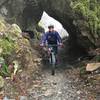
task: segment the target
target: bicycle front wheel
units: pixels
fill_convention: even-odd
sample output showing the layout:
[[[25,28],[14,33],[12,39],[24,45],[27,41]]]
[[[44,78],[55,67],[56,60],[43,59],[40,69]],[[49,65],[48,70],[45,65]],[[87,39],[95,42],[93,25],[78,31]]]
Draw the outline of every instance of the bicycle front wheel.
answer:
[[[52,53],[51,56],[52,68],[52,75],[55,75],[55,70],[56,62],[56,58],[54,53]]]

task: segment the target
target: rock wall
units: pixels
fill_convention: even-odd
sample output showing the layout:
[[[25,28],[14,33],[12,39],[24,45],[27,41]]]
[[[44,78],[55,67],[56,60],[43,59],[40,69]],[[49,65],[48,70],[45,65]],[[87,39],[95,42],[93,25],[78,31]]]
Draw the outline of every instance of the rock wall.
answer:
[[[3,67],[0,67],[1,68],[0,73],[1,76],[2,72],[2,68],[5,66],[2,65],[5,63],[8,69],[10,64],[11,65],[12,65],[14,61],[18,62],[18,70],[23,69],[27,70],[31,70],[33,72],[37,70],[38,70],[38,69],[41,64],[39,53],[38,54],[37,50],[34,49],[29,40],[23,37],[21,33],[22,33],[21,29],[20,28],[17,24],[9,24],[2,18],[0,18],[0,59],[1,57],[0,62],[0,66],[4,66]],[[4,61],[1,60],[4,59]],[[3,74],[5,74],[4,72]]]
[[[81,33],[80,29],[74,24],[74,20],[76,20],[75,14],[74,13],[70,6],[71,0],[39,0],[6,0],[4,1],[0,1],[0,14],[5,17],[7,21],[11,23],[14,22],[18,24],[21,28],[25,30],[26,29],[34,29],[36,25],[40,19],[43,12],[44,11],[46,11],[49,15],[53,17],[57,20],[61,22],[66,30],[68,31],[69,35],[69,42],[67,46],[71,55],[75,55],[73,54],[80,56],[85,54],[89,48],[94,46],[88,38],[86,38],[84,39],[83,35]],[[86,43],[88,40],[88,46]],[[87,34],[89,34],[88,32]]]

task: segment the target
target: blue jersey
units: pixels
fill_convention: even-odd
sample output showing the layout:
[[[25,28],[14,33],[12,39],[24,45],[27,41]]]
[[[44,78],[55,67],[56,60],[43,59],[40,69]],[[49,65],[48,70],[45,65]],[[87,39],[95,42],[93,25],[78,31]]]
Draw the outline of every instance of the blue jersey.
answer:
[[[51,32],[49,31],[45,33],[42,38],[41,42],[44,44],[47,42],[49,44],[53,44],[62,43],[61,37],[60,36],[58,32],[57,31],[53,31]]]

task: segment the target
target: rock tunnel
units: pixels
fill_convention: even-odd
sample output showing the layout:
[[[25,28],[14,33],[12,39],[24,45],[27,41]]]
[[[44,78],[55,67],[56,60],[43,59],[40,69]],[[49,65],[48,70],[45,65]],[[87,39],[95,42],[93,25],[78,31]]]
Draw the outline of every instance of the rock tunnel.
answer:
[[[43,11],[45,11],[52,17],[59,21],[68,32],[69,33],[69,37],[67,41],[65,43],[66,47],[65,52],[66,50],[66,56],[67,54],[68,58],[72,58],[77,59],[75,58],[85,55],[89,54],[87,52],[87,48],[83,38],[81,34],[80,29],[73,23],[75,19],[75,15],[70,6],[70,0],[39,0],[14,0],[12,3],[12,0],[8,0],[8,2],[5,0],[6,1],[4,5],[3,6],[7,11],[8,12],[9,12],[7,16],[6,14],[6,17],[9,21],[9,17],[14,16],[16,17],[16,23],[24,30],[29,28],[35,28],[36,25],[39,21],[42,15]],[[16,5],[18,6],[15,6]]]
[[[56,0],[54,0],[54,2],[51,0],[47,2],[46,1],[46,0],[45,1],[44,3],[41,2],[40,4],[42,5],[38,5],[38,7],[32,5],[32,3],[28,4],[24,10],[23,11],[23,23],[24,21],[23,25],[24,27],[22,28],[27,28],[29,24],[34,25],[36,25],[39,21],[42,15],[43,11],[45,11],[51,16],[57,20],[61,23],[62,23],[63,27],[67,30],[69,34],[69,38],[68,39],[65,43],[66,47],[65,53],[66,53],[68,59],[72,59],[70,58],[76,59],[78,57],[83,56],[88,54],[86,48],[81,44],[83,41],[80,43],[78,42],[80,41],[79,37],[81,34],[81,33],[77,27],[77,25],[76,27],[73,23],[74,18],[74,14],[71,9],[69,5],[68,6],[69,2],[64,2],[64,0],[60,1],[62,0],[59,0],[59,2],[57,5]],[[31,23],[32,22],[32,20],[35,23]],[[50,4],[52,5],[48,5],[48,3]],[[38,10],[36,9],[37,7],[38,9]],[[66,8],[63,7],[68,7]],[[64,8],[61,8],[62,7]]]

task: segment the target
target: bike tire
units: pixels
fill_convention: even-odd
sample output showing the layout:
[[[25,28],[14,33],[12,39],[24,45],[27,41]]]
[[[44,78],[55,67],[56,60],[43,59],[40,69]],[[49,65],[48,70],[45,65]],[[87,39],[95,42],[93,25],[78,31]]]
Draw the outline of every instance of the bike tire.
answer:
[[[52,65],[52,75],[55,75],[55,65]]]
[[[51,62],[52,66],[51,73],[53,75],[55,75],[55,68],[56,62],[56,58],[54,53],[52,53],[51,56]]]

